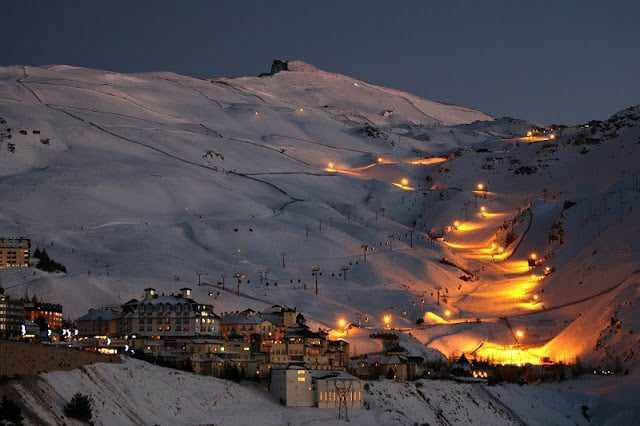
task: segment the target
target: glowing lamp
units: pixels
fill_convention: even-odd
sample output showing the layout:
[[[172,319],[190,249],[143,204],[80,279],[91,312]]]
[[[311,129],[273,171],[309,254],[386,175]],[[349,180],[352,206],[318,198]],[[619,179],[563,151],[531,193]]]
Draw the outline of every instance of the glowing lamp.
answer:
[[[485,189],[485,185],[481,183],[478,183],[476,187],[478,191],[483,191]]]
[[[408,186],[409,182],[410,181],[406,178],[402,178],[401,180],[401,184],[404,186]]]
[[[531,253],[530,255],[530,259],[535,260],[537,260],[538,257],[536,253]]]
[[[523,330],[517,330],[515,333],[517,338],[523,338],[525,334]]]
[[[378,163],[382,163],[383,162],[383,158],[382,157],[378,157],[377,160]]]
[[[338,327],[341,329],[345,329],[347,325],[347,323],[346,319],[342,318],[341,317],[338,321]]]
[[[444,315],[447,317],[450,317],[451,315],[451,311],[447,309],[447,310],[444,311]]]
[[[334,169],[334,163],[330,162],[328,164],[328,168],[330,169]]]
[[[387,328],[388,327],[389,327],[391,323],[392,319],[391,315],[389,314],[385,314],[383,317],[383,322]]]

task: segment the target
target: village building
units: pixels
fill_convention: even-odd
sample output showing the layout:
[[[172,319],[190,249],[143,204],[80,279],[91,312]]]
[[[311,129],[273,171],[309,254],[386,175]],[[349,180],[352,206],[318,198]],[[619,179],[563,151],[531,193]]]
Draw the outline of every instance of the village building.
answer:
[[[91,309],[84,315],[79,318],[76,322],[79,336],[84,337],[104,336],[113,338],[122,336],[121,318],[122,312],[118,306],[113,308]]]
[[[30,267],[30,251],[31,243],[30,239],[22,238],[0,238],[0,269],[7,268]]]
[[[342,371],[311,370],[298,365],[294,364],[280,367],[274,367],[271,371],[271,380],[270,389],[273,396],[281,403],[286,406],[301,407],[336,408],[341,407],[351,409],[360,409],[363,404],[363,385],[361,381],[353,376]]]
[[[314,397],[317,408],[331,408],[336,409],[342,404],[343,407],[350,409],[360,409],[363,405],[363,382],[351,375],[342,371],[334,372],[319,371],[311,371],[312,380],[314,389]]]
[[[219,335],[219,327],[220,319],[213,311],[213,305],[197,303],[192,297],[191,289],[183,287],[178,294],[158,295],[154,288],[146,288],[142,300],[134,299],[124,304],[122,310],[123,331],[126,335],[142,337],[155,337],[159,338],[176,337],[215,336]]]
[[[25,315],[23,302],[20,300],[12,298],[4,293],[4,289],[0,286],[0,337],[7,338],[19,337],[22,333],[22,327],[25,321]]]
[[[30,300],[25,300],[23,304],[24,306],[25,316],[27,320],[46,327],[51,330],[58,330],[62,328],[63,322],[63,310],[62,305],[39,301],[35,296]]]
[[[293,365],[282,368],[273,368],[271,371],[271,378],[270,389],[273,396],[282,404],[286,406],[301,407],[311,407],[315,405],[313,387],[311,376],[310,372],[303,367]]]
[[[349,367],[350,372],[361,379],[374,380],[381,378],[385,378],[401,382],[409,379],[409,367],[407,357],[399,354],[370,353],[351,360]]]

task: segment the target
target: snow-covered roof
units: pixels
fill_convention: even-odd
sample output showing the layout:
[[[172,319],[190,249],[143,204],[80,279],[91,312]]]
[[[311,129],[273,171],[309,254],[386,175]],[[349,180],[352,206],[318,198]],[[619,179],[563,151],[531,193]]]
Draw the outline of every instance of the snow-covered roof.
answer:
[[[90,309],[87,313],[82,316],[78,318],[78,321],[94,321],[99,320],[106,321],[115,319],[119,317],[120,313],[115,311],[111,309]]]

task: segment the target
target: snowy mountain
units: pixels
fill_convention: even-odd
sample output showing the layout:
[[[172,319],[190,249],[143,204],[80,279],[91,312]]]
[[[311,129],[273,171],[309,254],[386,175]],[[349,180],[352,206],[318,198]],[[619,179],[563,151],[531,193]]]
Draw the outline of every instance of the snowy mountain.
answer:
[[[2,271],[3,286],[12,294],[34,293],[64,305],[67,317],[77,317],[91,306],[122,303],[150,285],[165,293],[202,281],[193,293],[222,311],[280,303],[297,307],[318,325],[330,327],[342,316],[361,326],[351,336],[356,354],[369,350],[368,327],[380,327],[382,313],[393,313],[394,326],[405,328],[419,341],[448,355],[465,352],[502,361],[539,362],[546,358],[636,368],[638,357],[638,239],[640,119],[638,107],[626,109],[606,120],[553,129],[554,135],[523,137],[533,125],[518,119],[494,119],[473,109],[434,102],[291,61],[287,70],[261,77],[197,79],[170,73],[123,74],[66,66],[0,68],[0,227],[2,235],[26,235],[69,269],[67,274],[47,274],[36,271]],[[526,257],[537,252],[554,271],[546,276],[542,266],[529,270]],[[457,222],[442,242],[430,242],[426,235]],[[321,268],[317,297],[311,270]],[[242,272],[239,297],[233,274]],[[425,325],[415,325],[426,311]]]

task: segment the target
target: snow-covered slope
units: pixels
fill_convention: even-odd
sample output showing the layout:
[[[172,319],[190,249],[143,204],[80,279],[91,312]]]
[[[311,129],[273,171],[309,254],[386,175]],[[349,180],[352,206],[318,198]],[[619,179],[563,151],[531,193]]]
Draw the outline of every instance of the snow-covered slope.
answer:
[[[96,425],[158,424],[163,425],[190,425],[199,424],[238,425],[253,424],[257,421],[262,425],[307,425],[343,424],[337,420],[336,410],[312,408],[286,408],[277,403],[266,390],[257,386],[236,383],[159,367],[135,360],[128,360],[123,364],[97,364],[77,370],[44,374],[36,380],[31,380],[12,385],[12,397],[21,399],[25,405],[29,424],[62,424],[70,421],[63,416],[63,406],[77,391],[94,398],[94,421]],[[519,425],[523,416],[528,419],[527,424],[579,425],[588,424],[579,409],[587,398],[540,390],[538,403],[532,405],[529,393],[537,390],[529,386],[524,391],[508,386],[490,392],[482,385],[458,384],[453,382],[424,380],[413,383],[400,383],[383,380],[378,382],[371,382],[364,396],[366,408],[349,411],[351,425],[403,425],[426,424],[487,425]],[[502,398],[519,407],[516,413],[502,404]]]
[[[556,139],[538,143],[520,138],[531,125],[520,120],[492,118],[470,109],[433,102],[294,62],[289,69],[271,76],[205,80],[166,73],[130,75],[66,66],[0,68],[0,235],[27,235],[70,271],[64,276],[30,271],[2,271],[3,285],[13,294],[35,293],[65,305],[65,314],[73,319],[93,305],[122,303],[150,285],[163,292],[195,284],[199,272],[205,285],[225,281],[225,288],[196,287],[195,297],[213,303],[218,311],[280,303],[296,306],[319,325],[331,326],[339,316],[366,326],[379,326],[382,312],[392,312],[395,326],[409,328],[417,339],[448,354],[472,350],[483,356],[510,356],[516,327],[526,332],[515,357],[525,362],[547,356],[572,361],[577,356],[596,364],[622,362],[627,369],[637,366],[639,229],[637,224],[640,133],[638,107],[626,109],[605,121],[558,130]],[[532,277],[525,260],[531,250],[544,255],[556,271],[546,278]],[[489,244],[507,236],[500,228],[516,217],[514,242],[496,259]],[[466,223],[441,243],[428,242],[425,232],[452,224],[455,219]],[[459,323],[415,327],[424,310]],[[322,269],[317,296],[311,270],[316,265]],[[235,272],[243,272],[239,298],[233,292]],[[489,187],[487,195],[471,192],[480,181]],[[482,204],[489,211],[478,216]],[[472,271],[480,280],[469,280]]]

